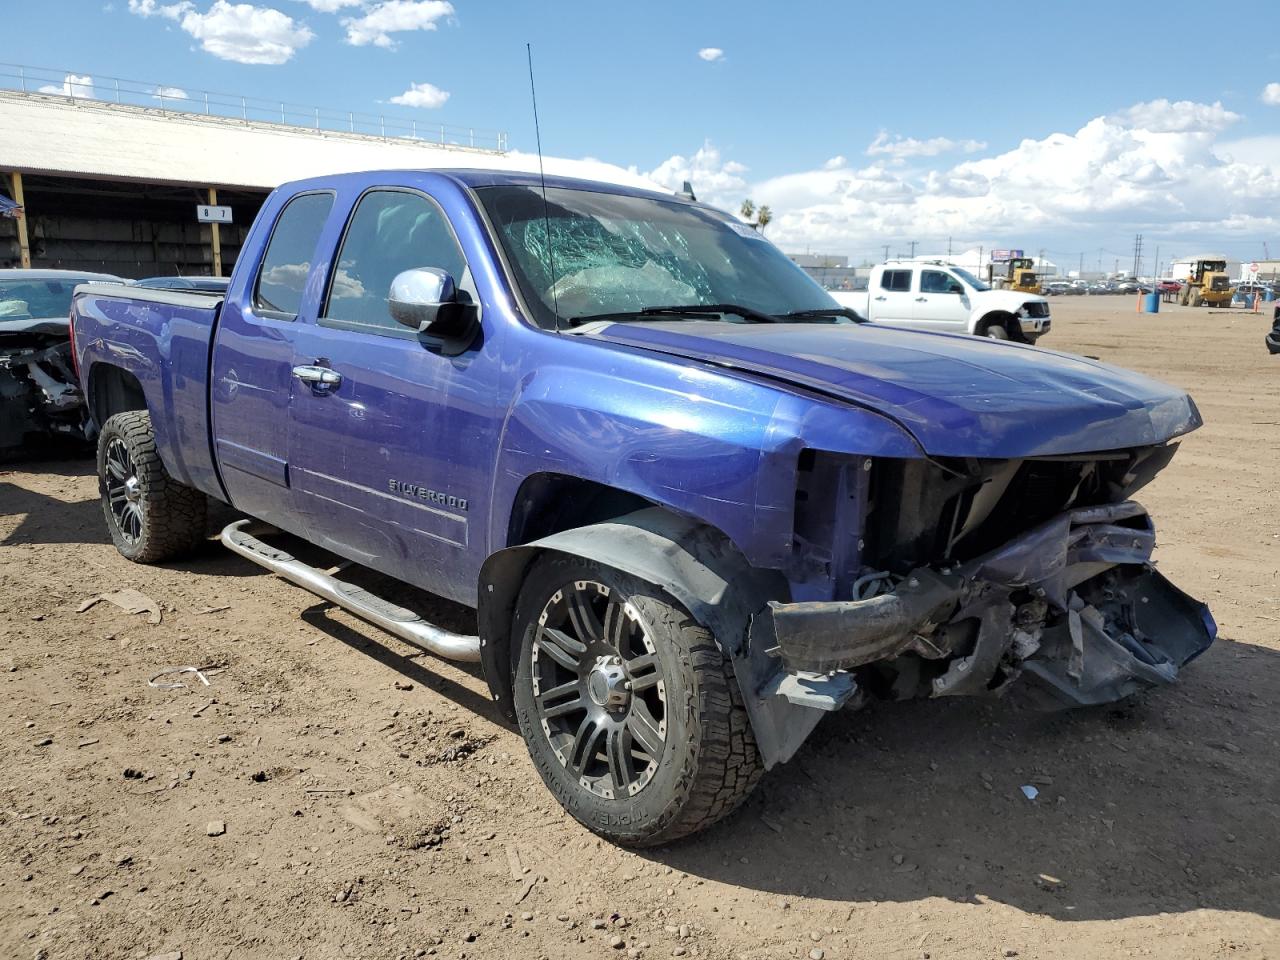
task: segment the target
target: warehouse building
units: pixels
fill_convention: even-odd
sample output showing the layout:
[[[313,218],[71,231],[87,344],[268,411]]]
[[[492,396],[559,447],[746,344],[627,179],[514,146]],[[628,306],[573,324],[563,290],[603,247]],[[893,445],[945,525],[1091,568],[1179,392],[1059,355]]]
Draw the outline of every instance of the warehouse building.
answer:
[[[0,88],[0,193],[21,208],[0,217],[0,267],[64,268],[105,272],[131,278],[159,275],[228,275],[256,213],[270,190],[286,181],[353,170],[460,167],[537,170],[537,156],[508,150],[506,134],[324,112],[319,109],[192,93],[159,99],[155,86],[116,81],[94,85],[80,78],[60,93]],[[603,163],[546,158],[546,172],[657,188],[634,173]],[[230,207],[230,222],[201,222],[200,206]],[[16,84],[11,75],[0,74],[0,86]]]

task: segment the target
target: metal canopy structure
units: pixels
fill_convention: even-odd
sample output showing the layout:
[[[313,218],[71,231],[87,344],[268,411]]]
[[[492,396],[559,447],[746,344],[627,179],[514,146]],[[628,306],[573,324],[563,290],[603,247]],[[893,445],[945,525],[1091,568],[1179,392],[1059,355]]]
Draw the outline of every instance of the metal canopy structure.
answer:
[[[78,79],[64,94],[8,89],[0,76],[0,152],[0,185],[25,212],[15,220],[0,218],[0,265],[78,268],[133,277],[179,273],[222,275],[232,264],[242,238],[267,192],[282,183],[303,178],[370,169],[476,168],[538,172],[537,155],[428,139],[402,131],[375,133],[303,125],[285,109],[284,122],[198,112],[188,103],[181,108],[107,99],[108,91]],[[637,173],[600,161],[545,158],[546,173],[661,190]],[[196,205],[231,205],[233,224],[197,223]],[[505,135],[493,142],[506,145]]]

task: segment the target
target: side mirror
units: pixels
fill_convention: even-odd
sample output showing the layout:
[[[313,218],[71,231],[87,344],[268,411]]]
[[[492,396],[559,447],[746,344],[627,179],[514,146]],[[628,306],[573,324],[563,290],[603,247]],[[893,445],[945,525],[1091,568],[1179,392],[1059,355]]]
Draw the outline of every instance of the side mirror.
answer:
[[[965,293],[965,289],[962,285],[953,283],[948,287],[948,292],[952,294],[957,294],[963,296]]]
[[[464,293],[460,296],[453,278],[447,271],[438,268],[423,267],[400,272],[392,282],[388,296],[388,307],[391,315],[397,322],[430,336],[455,340],[469,337],[475,330],[476,310]]]

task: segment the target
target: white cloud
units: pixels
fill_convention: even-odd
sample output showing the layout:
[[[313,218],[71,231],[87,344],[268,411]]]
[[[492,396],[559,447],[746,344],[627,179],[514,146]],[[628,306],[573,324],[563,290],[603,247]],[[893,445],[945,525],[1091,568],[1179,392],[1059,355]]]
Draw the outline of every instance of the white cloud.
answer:
[[[437,30],[437,22],[453,15],[454,7],[446,0],[384,0],[368,8],[360,17],[344,18],[341,22],[346,31],[346,42],[355,46],[372,45],[390,49],[396,45],[391,33],[420,30]]]
[[[194,4],[190,0],[169,4],[162,4],[154,0],[128,0],[128,8],[131,13],[144,17],[158,16],[167,19],[177,21],[186,13],[194,8]]]
[[[363,0],[300,0],[300,2],[304,2],[316,11],[324,13],[334,13],[344,7],[362,5]]]
[[[93,99],[94,91],[92,77],[88,75],[80,76],[70,73],[65,75],[63,83],[59,85],[55,84],[45,85],[38,88],[38,92],[46,94],[62,95],[74,98]]]
[[[736,210],[747,194],[747,182],[744,176],[748,168],[741,163],[723,160],[718,149],[708,141],[690,157],[673,155],[653,170],[641,175],[648,179],[673,191],[680,191],[685,180],[690,182],[700,200]]]
[[[176,87],[160,86],[153,89],[153,97],[157,99],[179,99],[184,100],[189,99],[188,95],[185,90]]]
[[[441,89],[430,83],[411,83],[408,90],[390,99],[390,103],[407,106],[434,109],[443,106],[450,97],[450,93]]]
[[[956,244],[1095,248],[1139,233],[1196,247],[1237,236],[1247,239],[1280,231],[1280,136],[1225,140],[1222,135],[1240,118],[1218,104],[1154,101],[1091,120],[1074,132],[1025,140],[1007,151],[984,156],[981,145],[971,146],[975,156],[947,162],[944,152],[971,149],[965,141],[950,141],[946,149],[929,141],[914,141],[905,149],[884,149],[910,142],[905,138],[878,137],[871,164],[859,168],[836,156],[817,167],[748,182],[743,163],[724,157],[709,141],[691,157],[674,155],[646,176],[673,190],[688,178],[699,198],[734,212],[745,196],[774,210],[769,236],[783,247],[872,255],[885,242],[921,241],[925,253],[938,252],[952,235]]]
[[[723,49],[715,47],[707,47],[699,50],[697,55],[703,60],[709,62],[719,61],[724,59],[725,53]]]
[[[936,137],[924,140],[893,135],[882,130],[864,152],[869,156],[885,155],[896,161],[903,161],[909,158],[936,156],[940,154],[953,152],[974,153],[986,149],[986,142],[969,139],[956,141],[945,137]]]
[[[1280,106],[1280,83],[1276,82],[1272,82],[1267,84],[1263,89],[1260,99],[1264,104],[1272,106]]]
[[[283,64],[292,58],[296,51],[310,43],[315,35],[308,27],[276,9],[244,3],[233,4],[223,0],[217,0],[205,14],[198,13],[190,3],[175,5],[187,7],[179,21],[181,28],[197,40],[205,51],[221,59],[248,64]],[[154,6],[153,0],[136,0],[138,4]],[[171,16],[164,11],[172,8],[160,8],[162,16]],[[131,0],[131,10],[135,1]]]

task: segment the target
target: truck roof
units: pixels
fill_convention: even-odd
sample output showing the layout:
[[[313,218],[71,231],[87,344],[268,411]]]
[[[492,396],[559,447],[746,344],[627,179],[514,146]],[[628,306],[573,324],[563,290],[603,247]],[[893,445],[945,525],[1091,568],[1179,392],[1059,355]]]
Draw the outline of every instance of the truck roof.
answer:
[[[397,176],[431,174],[448,178],[465,187],[512,186],[539,186],[544,182],[538,173],[470,168],[401,168],[336,174],[285,183],[277,189],[293,192],[338,184],[347,180],[365,181],[374,176],[386,177],[389,182],[394,182]],[[651,191],[636,187],[582,178],[547,175],[544,180],[547,187],[582,190],[600,193],[644,197],[670,202],[695,203],[681,194]]]

